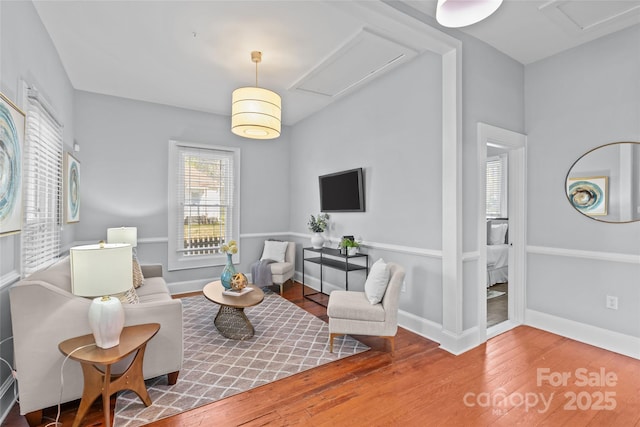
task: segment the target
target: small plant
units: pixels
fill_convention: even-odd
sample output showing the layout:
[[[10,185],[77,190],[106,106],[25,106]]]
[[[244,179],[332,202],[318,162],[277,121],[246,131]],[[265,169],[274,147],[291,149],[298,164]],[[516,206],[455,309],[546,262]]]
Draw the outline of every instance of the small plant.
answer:
[[[356,248],[360,246],[360,245],[357,241],[347,238],[343,238],[340,243],[340,247],[343,248]]]
[[[324,232],[327,227],[329,216],[328,214],[318,214],[317,217],[311,214],[308,224],[309,230],[313,232]]]

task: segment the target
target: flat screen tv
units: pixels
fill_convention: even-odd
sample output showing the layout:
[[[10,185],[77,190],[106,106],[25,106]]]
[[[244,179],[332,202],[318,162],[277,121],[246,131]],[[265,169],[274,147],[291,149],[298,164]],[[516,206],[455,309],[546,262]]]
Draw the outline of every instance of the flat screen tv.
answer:
[[[365,212],[364,193],[364,187],[363,172],[362,168],[353,169],[320,176],[319,177],[320,203],[322,212]]]

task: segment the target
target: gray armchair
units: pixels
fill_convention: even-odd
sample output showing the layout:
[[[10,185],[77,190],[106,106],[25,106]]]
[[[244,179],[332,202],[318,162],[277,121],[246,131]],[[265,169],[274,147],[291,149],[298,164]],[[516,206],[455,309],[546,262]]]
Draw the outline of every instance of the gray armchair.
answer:
[[[394,338],[397,332],[397,323],[399,304],[399,295],[406,271],[399,265],[391,262],[387,264],[389,271],[389,281],[381,303],[371,305],[364,292],[338,290],[331,292],[328,303],[327,312],[329,319],[330,343],[330,351],[333,352],[333,344],[335,336],[346,335],[360,335],[379,336],[388,340],[391,345],[391,351],[394,352]]]

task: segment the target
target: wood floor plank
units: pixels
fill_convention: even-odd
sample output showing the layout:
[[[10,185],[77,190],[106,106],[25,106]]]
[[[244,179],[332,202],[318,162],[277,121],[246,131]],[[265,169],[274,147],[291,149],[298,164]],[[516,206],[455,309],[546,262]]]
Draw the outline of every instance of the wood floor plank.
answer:
[[[452,355],[440,349],[438,344],[403,329],[399,328],[394,354],[390,353],[386,340],[376,337],[355,337],[369,346],[371,350],[271,383],[153,423],[154,427],[253,426],[451,426],[640,426],[640,361],[530,327],[521,326],[493,338],[486,343],[459,356]],[[616,406],[610,410],[589,408],[567,409],[570,393],[581,394],[585,404],[586,394],[593,400],[598,392],[609,392]],[[283,296],[326,322],[326,308],[302,298],[300,283],[286,286]],[[580,369],[595,375],[602,368],[617,375],[615,386],[589,386],[576,384],[576,371]],[[93,408],[84,426],[104,427],[99,402]],[[26,421],[19,415],[17,404],[3,425],[7,427],[26,427]],[[540,381],[540,368],[549,375],[571,374],[565,385],[554,385],[547,379]],[[71,425],[78,402],[65,404],[61,419],[65,425]],[[547,407],[533,400],[533,395],[550,401]]]

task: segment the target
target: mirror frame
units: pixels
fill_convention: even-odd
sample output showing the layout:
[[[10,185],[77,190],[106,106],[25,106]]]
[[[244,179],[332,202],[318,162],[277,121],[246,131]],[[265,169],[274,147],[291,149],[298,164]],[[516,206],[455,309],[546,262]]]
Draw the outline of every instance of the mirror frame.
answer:
[[[593,148],[589,150],[576,159],[569,168],[565,177],[564,184],[564,193],[566,197],[568,202],[573,209],[582,215],[593,220],[603,223],[616,224],[625,224],[632,223],[640,221],[640,218],[627,221],[612,221],[598,218],[597,215],[589,215],[581,211],[575,207],[570,198],[567,190],[567,186],[569,181],[571,172],[578,162],[593,152],[599,149],[610,146],[614,145],[627,144],[635,144],[640,145],[640,142],[634,141],[620,141],[618,142],[613,142],[601,145]]]

